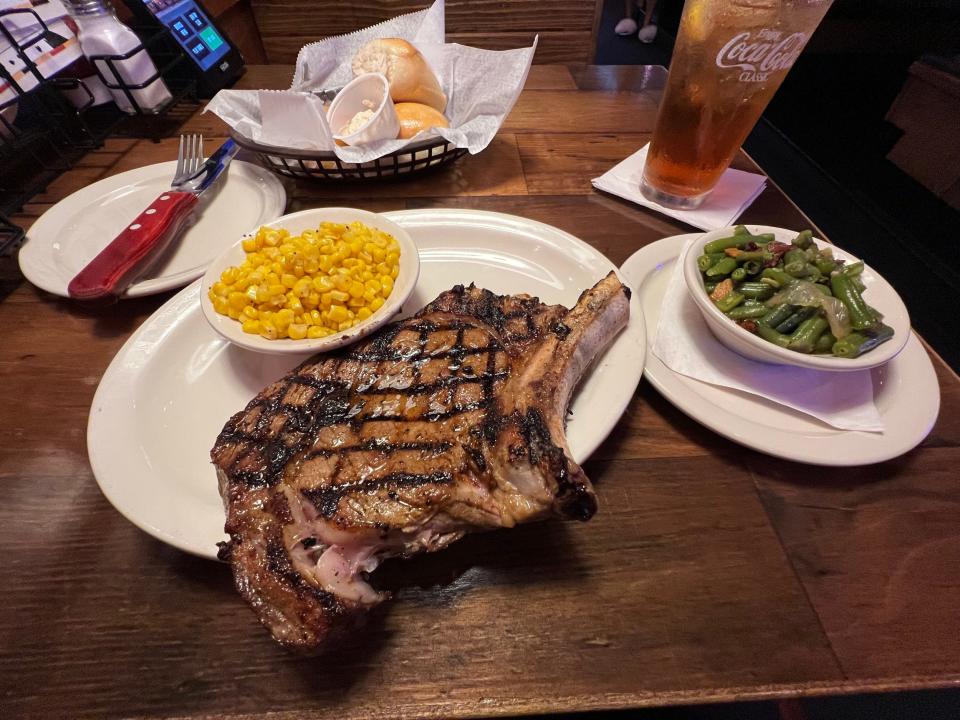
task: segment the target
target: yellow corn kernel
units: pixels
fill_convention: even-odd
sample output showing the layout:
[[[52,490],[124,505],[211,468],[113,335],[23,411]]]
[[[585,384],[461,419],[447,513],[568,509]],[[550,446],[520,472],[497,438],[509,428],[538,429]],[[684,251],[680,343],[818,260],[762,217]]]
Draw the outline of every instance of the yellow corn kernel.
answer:
[[[303,312],[304,306],[298,298],[293,299],[288,301],[286,307],[293,311],[294,313],[299,315]]]
[[[213,284],[211,288],[211,292],[216,295],[223,297],[227,296],[229,291],[227,284],[221,281],[218,281]]]
[[[256,237],[250,237],[242,240],[242,245],[243,249],[247,252],[254,252],[258,250],[260,246]]]
[[[311,278],[303,277],[297,281],[292,290],[295,295],[300,298],[307,297],[312,290],[313,292],[313,286]]]
[[[384,298],[376,298],[370,302],[369,306],[371,310],[375,312],[377,310],[384,304]]]
[[[348,329],[355,324],[353,320],[349,319],[338,324],[338,331],[343,331]]]
[[[248,319],[243,321],[242,325],[242,329],[244,333],[255,334],[260,334],[261,330],[261,324],[258,320],[254,319]]]
[[[361,307],[357,312],[357,319],[362,321],[370,317],[372,313],[370,309],[366,307]]]
[[[381,280],[382,294],[384,298],[388,297],[393,288],[394,284],[392,278],[382,278]]]
[[[288,329],[289,337],[294,340],[303,339],[307,336],[308,328],[307,324],[291,323]]]
[[[348,319],[347,309],[342,305],[335,305],[337,304],[331,306],[328,312],[328,317],[332,322],[339,323]]]
[[[242,310],[244,306],[248,304],[248,298],[243,293],[237,292],[231,292],[228,297],[229,307],[238,311]]]
[[[230,285],[237,281],[239,271],[236,267],[229,267],[221,273],[220,280],[227,285]]]
[[[217,297],[212,300],[215,311],[219,314],[224,315],[228,314],[229,305],[226,299]]]
[[[258,319],[258,312],[255,307],[251,305],[247,305],[247,306],[243,308],[242,314],[247,318],[252,319]]]
[[[348,286],[348,292],[351,297],[356,298],[361,298],[363,295],[365,289],[363,284],[359,282],[355,281]]]
[[[326,336],[330,334],[327,329],[318,325],[312,325],[307,328],[307,337],[311,339],[318,339]]]
[[[318,293],[328,292],[336,288],[330,276],[322,275],[321,276],[315,277],[312,282],[314,288]]]

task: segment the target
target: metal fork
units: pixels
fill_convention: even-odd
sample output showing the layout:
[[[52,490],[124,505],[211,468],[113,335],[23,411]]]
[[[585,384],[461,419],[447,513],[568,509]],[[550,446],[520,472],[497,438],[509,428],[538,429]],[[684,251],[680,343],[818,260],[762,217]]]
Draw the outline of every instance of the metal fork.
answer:
[[[203,143],[203,134],[181,134],[178,152],[177,164],[174,177],[170,187],[175,190],[183,185],[197,174],[204,162]]]

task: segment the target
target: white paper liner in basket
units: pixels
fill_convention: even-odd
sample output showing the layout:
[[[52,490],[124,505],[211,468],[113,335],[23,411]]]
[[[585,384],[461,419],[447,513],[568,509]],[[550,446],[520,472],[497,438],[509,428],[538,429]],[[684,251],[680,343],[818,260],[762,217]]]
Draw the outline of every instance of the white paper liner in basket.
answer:
[[[255,142],[283,149],[333,151],[343,162],[366,163],[431,137],[441,136],[457,147],[468,149],[471,154],[479,153],[491,142],[515,103],[525,83],[537,44],[536,37],[531,47],[504,51],[494,51],[445,43],[443,0],[437,0],[430,8],[398,17],[353,33],[329,38],[304,46],[299,53],[291,89],[286,91],[252,90],[221,90],[205,108],[219,116],[238,134]],[[336,146],[321,100],[312,93],[342,87],[353,77],[351,63],[356,51],[371,39],[397,36],[410,41],[421,52],[436,75],[449,100],[445,112],[451,127],[426,130],[409,139],[386,140],[359,147]]]

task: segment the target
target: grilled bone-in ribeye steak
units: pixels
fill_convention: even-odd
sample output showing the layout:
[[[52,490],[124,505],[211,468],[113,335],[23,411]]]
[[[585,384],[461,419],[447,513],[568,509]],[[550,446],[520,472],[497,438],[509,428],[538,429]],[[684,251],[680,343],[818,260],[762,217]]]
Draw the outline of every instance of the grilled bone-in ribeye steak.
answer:
[[[301,650],[317,649],[331,633],[344,628],[384,598],[364,580],[383,558],[440,549],[470,531],[506,527],[550,516],[587,520],[596,512],[596,502],[591,483],[566,448],[564,421],[570,395],[582,372],[628,321],[629,290],[612,273],[581,295],[572,310],[524,295],[500,296],[472,286],[449,289],[414,316],[387,326],[359,343],[334,353],[313,357],[264,390],[226,424],[212,451],[227,512],[225,529],[231,539],[222,545],[220,557],[231,562],[237,588],[279,642]]]

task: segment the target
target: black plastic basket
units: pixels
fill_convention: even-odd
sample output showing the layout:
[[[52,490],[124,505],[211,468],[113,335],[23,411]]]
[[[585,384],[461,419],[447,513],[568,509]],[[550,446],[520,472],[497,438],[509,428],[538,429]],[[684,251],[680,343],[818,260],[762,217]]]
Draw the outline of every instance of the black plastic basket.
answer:
[[[232,137],[239,146],[255,154],[265,167],[278,174],[290,177],[326,181],[349,182],[400,179],[444,167],[467,154],[467,149],[456,147],[444,138],[432,138],[403,148],[397,151],[365,163],[352,163],[343,161],[331,151],[315,151],[283,148],[260,144],[233,132]]]

